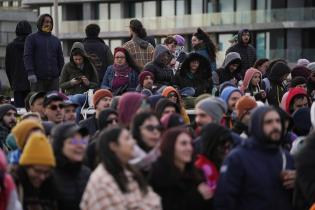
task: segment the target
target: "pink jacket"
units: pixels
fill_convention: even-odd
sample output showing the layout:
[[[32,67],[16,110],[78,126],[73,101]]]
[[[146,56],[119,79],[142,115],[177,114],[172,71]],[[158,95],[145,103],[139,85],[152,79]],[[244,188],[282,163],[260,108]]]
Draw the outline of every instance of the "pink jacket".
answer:
[[[243,94],[244,94],[246,90],[247,90],[250,83],[255,73],[259,73],[261,78],[262,78],[262,75],[260,71],[254,68],[251,68],[246,71],[242,85],[240,89]]]

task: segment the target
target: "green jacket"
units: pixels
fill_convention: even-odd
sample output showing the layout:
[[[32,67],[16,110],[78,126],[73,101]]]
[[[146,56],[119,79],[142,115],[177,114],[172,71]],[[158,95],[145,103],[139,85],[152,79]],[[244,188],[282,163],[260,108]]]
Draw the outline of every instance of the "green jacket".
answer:
[[[99,85],[99,81],[97,73],[95,68],[87,55],[85,50],[83,44],[79,42],[75,42],[72,47],[70,55],[70,62],[66,63],[63,68],[61,74],[59,82],[60,87],[62,90],[66,95],[70,95],[81,94],[85,92],[89,89],[94,89],[98,87]],[[75,49],[79,49],[82,53],[84,58],[84,65],[83,69],[78,68],[74,63],[72,54]],[[70,81],[74,78],[83,77],[81,76],[85,76],[90,82],[89,86],[85,86],[82,82],[79,84],[75,85],[71,85]]]

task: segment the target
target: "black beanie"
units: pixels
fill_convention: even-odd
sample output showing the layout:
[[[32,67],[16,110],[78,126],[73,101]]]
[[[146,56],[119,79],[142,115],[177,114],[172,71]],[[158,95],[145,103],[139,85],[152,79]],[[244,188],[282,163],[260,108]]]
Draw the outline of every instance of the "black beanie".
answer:
[[[101,111],[99,115],[98,121],[99,129],[101,130],[105,128],[106,126],[107,128],[107,122],[106,122],[110,114],[114,114],[114,115],[118,116],[118,114],[115,110],[111,108],[107,108],[107,109]]]
[[[2,119],[6,113],[10,110],[14,110],[17,111],[15,106],[14,106],[10,104],[4,104],[0,105],[0,117],[1,121]]]

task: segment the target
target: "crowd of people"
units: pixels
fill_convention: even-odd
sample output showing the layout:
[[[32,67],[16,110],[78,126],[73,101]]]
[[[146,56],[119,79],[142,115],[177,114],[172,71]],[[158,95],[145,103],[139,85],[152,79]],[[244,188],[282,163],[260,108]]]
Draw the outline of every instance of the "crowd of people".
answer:
[[[312,102],[315,96],[315,62],[299,59],[293,68],[284,60],[257,59],[255,49],[251,44],[251,32],[245,29],[239,31],[227,51],[222,66],[217,66],[217,47],[206,32],[198,28],[191,38],[192,52],[186,52],[187,41],[180,34],[167,36],[162,44],[156,45],[154,38],[148,35],[140,20],[131,20],[129,26],[131,39],[112,52],[99,36],[100,27],[93,23],[86,27],[86,38],[80,42],[75,42],[71,49],[69,62],[65,63],[60,40],[52,34],[53,20],[49,14],[39,16],[36,32],[32,33],[31,25],[26,21],[18,22],[16,29],[17,38],[6,47],[6,71],[15,100],[1,100],[0,113],[0,210],[127,210],[184,210],[223,209],[262,210],[270,209],[285,210],[299,210],[310,209],[315,202],[315,134],[312,130],[315,126],[315,106]],[[92,106],[95,113],[85,119],[81,111]],[[18,110],[21,106],[28,111],[22,115],[18,115]],[[186,110],[193,110],[193,115]]]

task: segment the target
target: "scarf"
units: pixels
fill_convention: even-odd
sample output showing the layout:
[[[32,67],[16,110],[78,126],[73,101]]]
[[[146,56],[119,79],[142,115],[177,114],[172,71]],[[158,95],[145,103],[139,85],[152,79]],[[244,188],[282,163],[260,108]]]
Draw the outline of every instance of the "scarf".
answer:
[[[131,72],[131,68],[129,67],[127,63],[122,65],[113,64],[114,73],[114,77],[112,83],[112,90],[115,90],[122,86],[123,86],[129,83],[129,73]]]
[[[195,167],[203,172],[204,175],[206,179],[207,184],[211,189],[211,190],[215,191],[219,177],[219,173],[214,163],[206,158],[204,155],[198,155],[197,159],[195,162]]]

